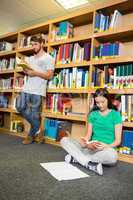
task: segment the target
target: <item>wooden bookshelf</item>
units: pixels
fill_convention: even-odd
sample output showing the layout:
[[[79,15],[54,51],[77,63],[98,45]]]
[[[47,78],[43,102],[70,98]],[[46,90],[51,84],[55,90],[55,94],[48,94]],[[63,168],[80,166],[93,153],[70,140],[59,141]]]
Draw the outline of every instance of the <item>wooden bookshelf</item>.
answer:
[[[86,62],[88,61],[85,61],[81,63],[74,63],[70,62],[72,63],[62,64],[57,64],[55,65],[55,69],[68,68],[77,67],[81,67],[82,66],[83,67],[88,66],[92,63],[90,61]]]
[[[86,115],[84,114],[85,115],[72,114],[74,115],[69,114],[65,115],[58,113],[54,113],[47,111],[46,110],[44,114],[42,114],[43,119],[44,117],[51,118],[59,119],[70,120],[75,121],[86,122]]]
[[[0,72],[1,76],[3,74],[7,74],[14,73],[14,70],[10,69],[12,70],[7,69],[9,70],[1,70]]]
[[[60,147],[60,143],[56,141],[46,137],[44,137],[45,141],[45,143],[46,143],[58,146]]]
[[[117,28],[111,31],[107,31],[100,33],[96,33],[92,36],[95,38],[100,39],[100,41],[105,42],[108,40],[109,41],[119,41],[123,40],[121,41],[129,40],[127,41],[132,40],[133,30],[133,25],[128,25],[130,26],[119,28],[118,30]]]
[[[47,92],[50,93],[81,93],[79,94],[86,93],[87,94],[88,93],[88,89],[84,88],[78,89],[80,88],[76,89],[62,88],[54,88],[56,89],[52,88],[54,89],[48,89]]]
[[[0,112],[12,112],[12,109],[10,108],[0,108]]]
[[[12,93],[13,91],[13,89],[0,89],[0,93]]]
[[[131,163],[133,164],[133,155],[121,154],[120,153],[118,159],[121,161]]]
[[[0,127],[0,133],[1,133],[5,132],[10,134],[9,130],[10,131],[8,128],[6,128]]]
[[[123,122],[123,126],[125,127],[129,127],[133,128],[133,122],[130,122],[126,121],[128,122]]]
[[[98,87],[91,87],[92,76],[92,72],[93,66],[98,68],[103,69],[104,65],[110,65],[129,64],[133,63],[133,56],[132,52],[133,46],[133,23],[132,25],[133,17],[133,4],[131,1],[123,0],[112,0],[107,3],[103,3],[99,2],[96,6],[89,7],[72,12],[65,16],[52,19],[42,23],[22,29],[16,32],[10,33],[0,37],[0,41],[5,41],[13,43],[16,43],[16,49],[9,51],[0,51],[0,59],[13,57],[14,59],[17,55],[28,56],[33,55],[33,48],[30,46],[24,46],[23,42],[23,38],[27,38],[33,35],[43,33],[46,37],[46,43],[44,44],[44,48],[49,54],[54,49],[58,49],[60,45],[64,45],[70,43],[80,43],[82,47],[84,43],[89,43],[91,46],[90,60],[77,63],[55,64],[55,72],[58,72],[63,69],[75,68],[73,67],[87,69],[89,73],[89,82],[87,88],[51,88],[46,91],[49,93],[55,94],[60,93],[65,94],[78,95],[79,97],[84,96],[86,100],[85,115],[65,115],[58,113],[53,113],[48,111],[43,108],[42,117],[42,121],[46,118],[58,119],[72,121],[75,127],[73,131],[77,131],[85,133],[87,125],[88,101],[90,94],[94,93]],[[107,30],[103,32],[94,33],[95,16],[96,12],[100,11],[109,15],[113,13],[116,8],[122,13],[122,17],[123,25],[117,27],[113,30]],[[95,45],[106,42],[114,42],[119,41],[123,43],[126,47],[127,51],[125,55],[119,56],[99,58],[93,58],[93,50]],[[60,22],[64,21],[66,20],[73,24],[74,28],[74,37],[66,39],[57,41],[52,38],[52,35],[54,28],[58,27]],[[1,77],[12,76],[15,80],[18,75],[23,75],[23,70],[15,65],[15,69],[11,70],[6,70],[0,71]],[[112,89],[110,87],[108,91],[112,94],[118,94],[133,95],[133,88]],[[21,91],[21,89],[17,89],[0,89],[0,94],[5,92],[5,95],[10,95],[12,99]],[[10,121],[15,118],[16,119],[18,114],[15,110],[7,108],[7,109],[0,108],[0,112],[7,113]],[[124,161],[133,163],[133,156],[127,155],[119,155],[119,159]],[[133,128],[133,122],[123,122],[123,127],[131,129]],[[46,143],[54,144],[60,146],[58,142],[55,141],[48,138],[45,138]],[[10,128],[0,128],[0,132],[4,131],[9,132]],[[14,132],[10,135],[16,135],[24,138],[24,134],[18,134]],[[82,123],[83,129],[76,128]],[[79,136],[77,134],[77,139]],[[78,106],[81,107],[82,110],[82,106]]]
[[[83,35],[76,37],[64,40],[63,40],[56,42],[52,42],[48,44],[51,46],[57,46],[62,44],[71,43],[82,41],[86,41],[91,40],[92,36],[88,34],[89,35]]]
[[[92,60],[91,64],[95,65],[99,65],[112,64],[113,64],[128,63],[133,62],[133,57],[129,56],[131,57],[124,56],[126,57],[122,57],[118,56],[120,57],[105,58],[101,59],[103,58],[99,59],[92,59]]]
[[[11,50],[13,51],[0,51],[0,57],[6,56],[10,56],[8,55],[12,56],[16,54],[16,50]]]

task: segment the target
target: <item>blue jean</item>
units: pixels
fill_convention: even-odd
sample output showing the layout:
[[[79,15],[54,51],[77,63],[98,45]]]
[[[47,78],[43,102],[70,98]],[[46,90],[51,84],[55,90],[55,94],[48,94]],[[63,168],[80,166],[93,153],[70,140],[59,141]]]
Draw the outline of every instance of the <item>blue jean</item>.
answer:
[[[21,115],[30,123],[31,127],[29,132],[29,136],[33,137],[38,130],[40,126],[40,112],[41,100],[41,96],[39,95],[31,94],[22,92],[18,97],[16,101],[16,108],[18,112],[20,112]]]

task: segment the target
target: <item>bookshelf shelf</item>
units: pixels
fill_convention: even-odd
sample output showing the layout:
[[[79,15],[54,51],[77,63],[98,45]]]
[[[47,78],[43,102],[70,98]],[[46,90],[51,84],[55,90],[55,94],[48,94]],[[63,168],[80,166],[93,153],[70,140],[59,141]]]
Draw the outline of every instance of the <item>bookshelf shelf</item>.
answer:
[[[3,132],[1,133],[5,132],[9,132],[9,129],[7,128],[0,127],[0,133]]]
[[[49,138],[45,137],[45,143],[46,143],[58,146],[60,147],[61,146],[60,143],[56,141]]]
[[[133,93],[133,89],[129,88],[124,88],[126,89],[109,89],[109,92],[113,94],[132,94]]]
[[[122,57],[118,56],[120,57],[117,56],[117,57],[108,58],[110,57],[106,58],[100,59],[92,59],[91,64],[96,65],[113,64],[126,63],[133,62],[133,56],[127,57],[128,56]]]
[[[12,93],[13,91],[13,89],[0,89],[0,93]]]
[[[11,56],[15,56],[16,52],[16,50],[12,50],[14,51],[0,51],[0,57],[9,56],[7,57]]]
[[[42,117],[54,118],[59,119],[70,120],[77,121],[86,122],[86,115],[85,114],[83,115],[66,115],[54,113],[52,113],[48,111],[49,112],[45,111],[42,115]]]
[[[83,67],[88,66],[92,63],[90,61],[86,62],[88,61],[85,61],[81,63],[71,63],[73,62],[66,64],[62,64],[58,65],[60,64],[57,65],[56,63],[55,67],[56,69],[67,68],[77,67],[81,67],[82,66]]]
[[[0,36],[0,40],[4,40],[2,39],[9,41],[7,40],[12,41],[13,41],[17,39],[18,33],[17,31],[15,32],[8,33],[3,36]]]
[[[98,39],[102,42],[111,41],[130,41],[132,40],[133,30],[133,25],[129,25],[125,27],[122,27],[118,29],[117,28],[111,31],[106,31],[102,33],[96,33],[92,36],[97,39]]]
[[[47,92],[50,93],[88,93],[88,89],[84,88],[80,89],[76,89],[62,88],[54,88],[56,89],[52,88],[54,89],[48,89]]]
[[[122,161],[130,163],[133,163],[133,155],[121,154],[120,153],[118,158],[121,162]]]
[[[0,108],[0,112],[12,112],[12,109],[10,108]]]
[[[22,91],[22,89],[14,89],[14,93],[18,93]]]
[[[56,42],[52,42],[48,44],[51,46],[57,46],[62,44],[71,43],[82,41],[90,41],[92,37],[92,36],[88,34],[89,35],[83,35],[76,37],[64,40],[63,40]]]
[[[125,127],[129,127],[133,128],[133,122],[123,122],[123,126]]]
[[[1,69],[0,74],[7,74],[14,73],[14,70],[2,70]]]

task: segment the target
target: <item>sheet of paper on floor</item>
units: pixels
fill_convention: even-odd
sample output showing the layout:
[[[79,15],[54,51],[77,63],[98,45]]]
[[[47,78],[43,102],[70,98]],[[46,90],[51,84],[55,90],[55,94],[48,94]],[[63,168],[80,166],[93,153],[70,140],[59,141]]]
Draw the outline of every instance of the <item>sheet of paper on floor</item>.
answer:
[[[55,178],[60,181],[63,180],[70,180],[82,178],[89,177],[89,175],[83,172],[79,169],[71,164],[64,162],[49,162],[47,163],[40,163],[41,166],[45,169]]]

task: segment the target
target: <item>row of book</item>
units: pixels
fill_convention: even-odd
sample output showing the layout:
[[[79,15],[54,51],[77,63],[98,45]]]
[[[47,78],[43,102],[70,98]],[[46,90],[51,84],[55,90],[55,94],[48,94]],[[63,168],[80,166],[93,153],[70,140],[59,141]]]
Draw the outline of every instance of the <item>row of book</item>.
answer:
[[[22,89],[27,80],[27,76],[19,76],[15,79],[14,88],[15,89]]]
[[[0,81],[0,89],[13,89],[14,79],[13,77],[9,77],[11,78],[8,78],[4,79],[6,78],[1,78]]]
[[[21,36],[19,44],[19,48],[22,48],[31,47],[31,37],[33,36],[37,36],[42,37],[44,43],[45,45],[48,41],[48,35],[43,33],[39,33],[39,34],[32,35],[26,36],[28,35],[23,36],[25,35]]]
[[[10,58],[6,59],[8,58],[2,58],[4,59],[0,59],[0,71],[5,70],[11,70],[15,68],[15,63],[16,65],[15,61],[15,58]]]
[[[102,70],[102,68],[95,67],[94,65],[92,68],[92,77],[91,86],[93,87],[97,86],[106,87],[114,89],[132,88],[133,88],[133,64],[131,63],[132,64],[128,63],[130,64],[116,65],[117,66],[109,65],[105,65]]]
[[[133,156],[133,131],[131,130],[123,130],[122,137],[122,142],[119,148],[118,149],[119,153],[126,154],[132,154]]]
[[[8,101],[9,103],[8,98],[8,97],[4,95],[0,94],[0,108],[7,108],[8,106]]]
[[[54,88],[87,88],[88,86],[89,77],[88,74],[88,70],[84,68],[79,68],[73,67],[75,68],[63,69],[58,73],[54,75],[53,79],[51,79],[48,83],[48,87],[49,89]]]
[[[115,66],[116,67],[108,66],[104,66],[105,80],[105,86],[117,89],[129,88],[133,88],[133,64],[131,63],[132,64],[128,63],[130,64],[126,64]]]
[[[1,42],[0,43],[0,51],[8,51],[15,50],[16,47],[16,43],[12,43],[5,41]]]
[[[133,121],[133,95],[121,95],[121,98],[120,111],[122,115],[122,120],[125,121],[129,121],[129,122]]]
[[[46,138],[49,138],[56,141],[60,141],[62,137],[66,136],[70,134],[71,134],[72,124],[71,122],[51,119],[46,118],[44,121],[44,134]]]
[[[72,44],[74,43],[61,45],[60,46],[58,50],[54,50],[54,52],[51,52],[51,53],[55,59],[56,60],[56,64],[64,64],[72,62],[75,63],[79,63],[85,61],[89,61],[90,59],[90,51],[91,45],[88,43],[84,43],[84,45],[82,46],[78,43]]]
[[[109,15],[105,15],[102,11],[96,12],[95,19],[94,32],[102,32],[107,30],[111,30],[118,27],[119,24],[119,27],[122,21],[122,15],[118,10],[114,10],[113,14]]]
[[[63,40],[70,38],[72,38],[74,35],[74,29],[73,24],[68,21],[62,21],[64,22],[60,22],[57,26],[54,26],[54,27],[51,34],[51,42]]]
[[[122,43],[118,42],[111,43],[109,42],[107,43],[103,43],[98,46],[99,47],[94,47],[93,52],[93,57],[96,58],[109,57],[113,57],[118,56],[123,54],[124,50],[124,45]]]
[[[53,113],[60,113],[65,114],[72,111],[72,101],[71,101],[72,99],[70,97],[63,94],[49,94],[51,93],[47,94],[46,99],[46,109],[52,112]]]
[[[11,132],[22,133],[24,130],[24,123],[20,120],[12,120],[10,126],[10,130]]]
[[[27,80],[27,76],[21,77],[23,76],[18,77],[20,76],[16,77],[15,81],[14,78],[14,77],[7,78],[5,79],[6,78],[1,78],[0,81],[0,89],[4,90],[5,89],[21,89]]]

